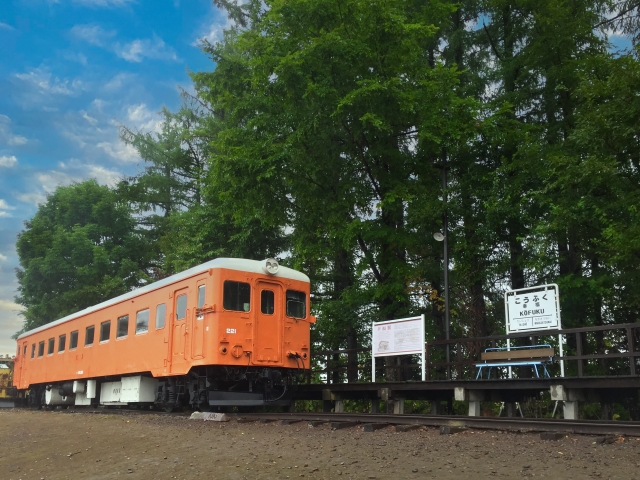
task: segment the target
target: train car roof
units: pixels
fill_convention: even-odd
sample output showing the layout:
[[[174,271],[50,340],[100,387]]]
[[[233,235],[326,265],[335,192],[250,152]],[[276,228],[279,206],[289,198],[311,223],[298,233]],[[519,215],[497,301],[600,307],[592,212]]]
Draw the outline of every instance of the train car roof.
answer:
[[[155,282],[149,284],[80,311],[26,332],[19,336],[18,340],[31,335],[74,319],[136,297],[144,293],[147,293],[179,281],[205,272],[210,269],[225,269],[264,274],[263,266],[265,261],[234,258],[218,258]],[[273,276],[277,278],[286,278],[305,282],[309,282],[309,277],[303,273],[287,267],[279,266],[277,273]]]

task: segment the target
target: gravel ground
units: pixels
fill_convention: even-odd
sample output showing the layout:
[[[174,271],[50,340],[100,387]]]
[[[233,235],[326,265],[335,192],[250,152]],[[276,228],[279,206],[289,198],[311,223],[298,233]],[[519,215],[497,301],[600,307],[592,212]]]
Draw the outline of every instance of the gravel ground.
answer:
[[[542,441],[539,435],[470,430],[452,435],[442,435],[432,427],[397,434],[391,427],[367,433],[358,428],[331,430],[327,424],[312,428],[304,423],[290,425],[250,423],[246,424],[193,421],[184,416],[121,414],[99,414],[14,410],[0,411],[0,479],[111,479],[123,477],[127,479],[271,479],[275,478],[344,479],[464,479],[537,477],[557,480],[590,478],[615,479],[640,479],[640,438],[621,438],[609,444],[597,444],[594,437],[569,435],[558,441]]]

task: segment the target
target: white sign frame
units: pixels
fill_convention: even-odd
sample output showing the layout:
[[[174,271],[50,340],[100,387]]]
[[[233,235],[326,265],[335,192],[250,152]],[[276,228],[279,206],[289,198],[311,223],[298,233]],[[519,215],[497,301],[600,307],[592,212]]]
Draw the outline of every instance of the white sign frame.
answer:
[[[543,330],[562,330],[560,308],[559,289],[558,284],[549,284],[523,288],[519,289],[509,290],[504,293],[505,315],[505,326],[507,335],[511,333],[526,332],[534,333]],[[521,326],[517,326],[517,319],[521,319],[525,317],[516,316],[518,309],[510,309],[510,299],[515,299],[523,294],[534,294],[540,292],[552,292],[555,297],[555,302],[547,302],[546,308],[553,306],[555,311],[545,317],[552,316],[551,325],[535,326],[535,310],[532,310],[531,317],[531,326],[524,326],[522,321]],[[563,351],[563,336],[560,332],[558,338],[560,358],[564,356]],[[561,373],[561,377],[564,377],[564,360],[560,360]],[[507,349],[510,350],[510,339],[507,337]],[[509,378],[512,378],[512,370],[509,366]]]
[[[422,381],[426,380],[426,356],[425,333],[425,314],[418,316],[379,322],[372,322],[372,376],[372,382],[375,382],[375,358],[382,357],[404,355],[410,355],[421,354]],[[398,350],[393,348],[393,345],[389,345],[387,340],[379,340],[381,334],[376,334],[376,327],[384,327],[389,328],[388,332],[392,337],[396,325],[401,323],[412,323],[419,324],[420,332],[420,347],[406,350]],[[379,349],[374,348],[382,341],[387,342],[387,348],[391,347],[382,354]]]

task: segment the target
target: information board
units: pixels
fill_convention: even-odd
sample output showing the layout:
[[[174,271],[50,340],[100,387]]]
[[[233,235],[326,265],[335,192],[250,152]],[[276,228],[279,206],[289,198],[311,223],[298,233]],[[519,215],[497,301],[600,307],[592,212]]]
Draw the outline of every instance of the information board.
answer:
[[[416,354],[422,355],[422,359],[423,381],[425,378],[425,323],[424,314],[422,316],[372,323],[372,378],[375,382],[375,358],[379,357]]]

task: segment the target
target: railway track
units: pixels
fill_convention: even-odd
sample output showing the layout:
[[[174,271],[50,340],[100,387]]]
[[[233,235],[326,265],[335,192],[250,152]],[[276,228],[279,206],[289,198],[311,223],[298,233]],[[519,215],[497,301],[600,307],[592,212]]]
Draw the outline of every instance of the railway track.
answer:
[[[450,429],[463,428],[531,432],[551,432],[593,435],[619,435],[640,437],[640,422],[583,420],[560,420],[521,418],[448,416],[404,415],[336,413],[249,413],[236,415],[246,421],[253,419],[257,420],[274,421],[279,420],[289,422],[299,421],[331,423],[335,428],[340,428],[341,423],[351,426],[360,425],[416,425],[430,427],[446,427]]]
[[[231,419],[240,422],[250,422],[255,421],[293,423],[304,422],[318,424],[331,424],[331,428],[337,428],[375,425],[367,429],[373,430],[387,426],[417,426],[445,428],[444,432],[466,429],[493,430],[528,432],[549,432],[591,435],[620,435],[640,438],[640,422],[632,421],[547,419],[512,417],[480,417],[433,415],[342,413],[234,413],[229,415]],[[127,415],[147,415],[152,414],[166,416],[188,417],[192,412],[179,412],[167,413],[156,410],[120,408],[76,408],[59,411],[67,413]]]

